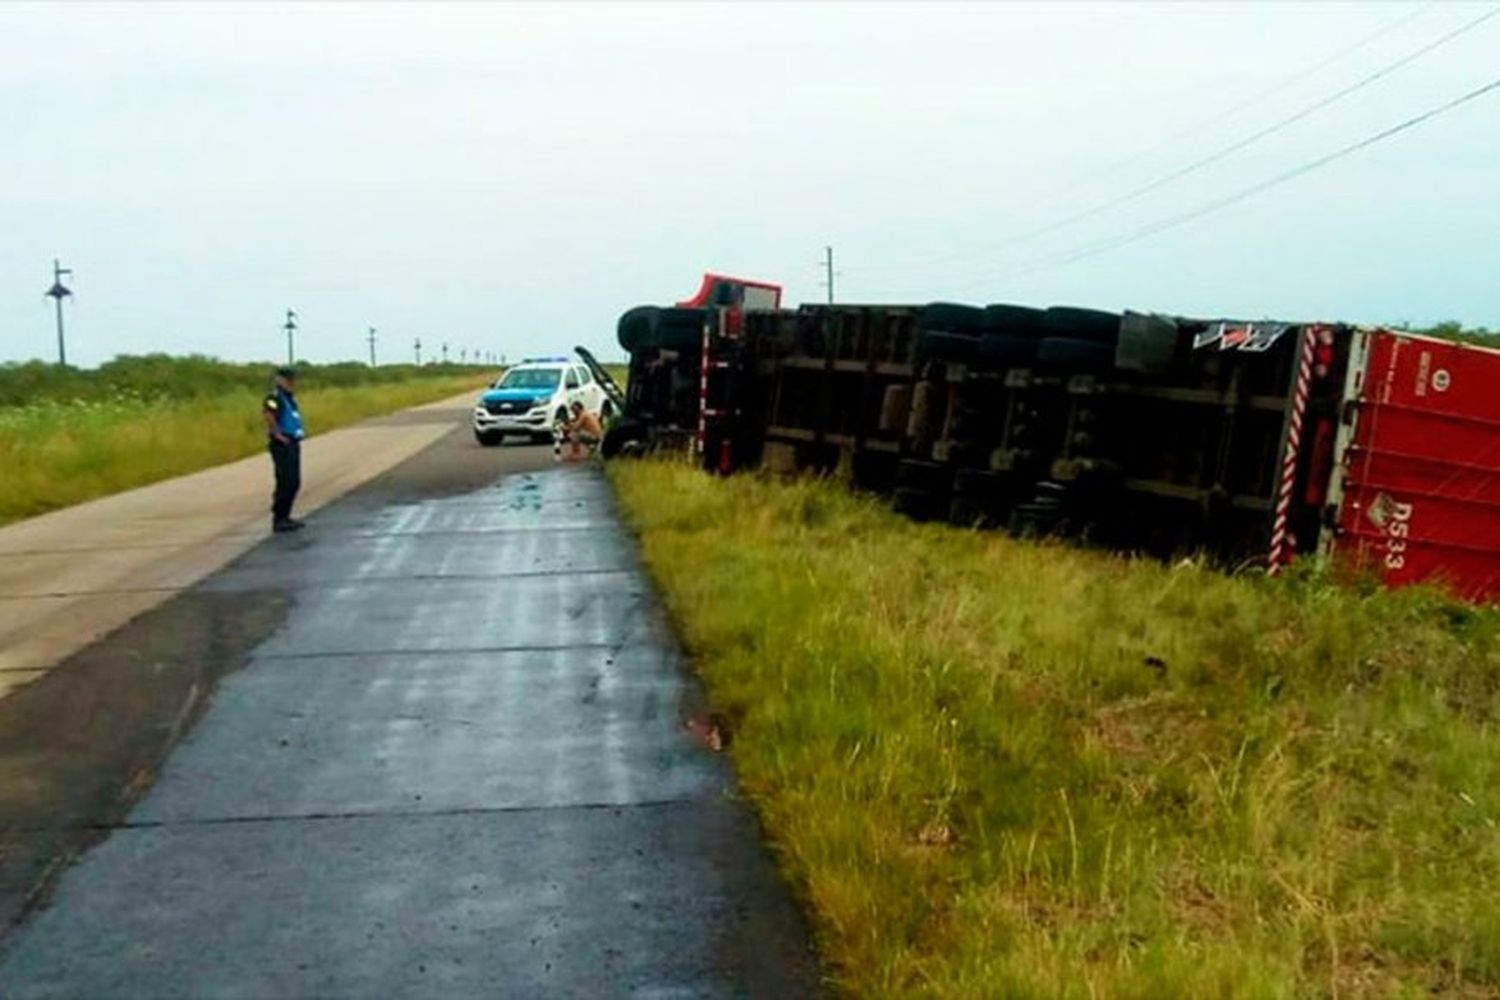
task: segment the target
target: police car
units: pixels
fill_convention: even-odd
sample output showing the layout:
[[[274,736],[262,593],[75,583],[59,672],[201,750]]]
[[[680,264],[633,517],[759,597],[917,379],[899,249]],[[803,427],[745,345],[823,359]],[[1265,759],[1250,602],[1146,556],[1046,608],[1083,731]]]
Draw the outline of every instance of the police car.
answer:
[[[536,441],[552,441],[554,425],[569,418],[571,403],[581,401],[586,409],[607,421],[612,415],[612,405],[606,394],[585,365],[564,357],[528,359],[510,368],[477,402],[473,416],[473,428],[476,440],[484,446],[499,445],[507,435],[526,436]]]

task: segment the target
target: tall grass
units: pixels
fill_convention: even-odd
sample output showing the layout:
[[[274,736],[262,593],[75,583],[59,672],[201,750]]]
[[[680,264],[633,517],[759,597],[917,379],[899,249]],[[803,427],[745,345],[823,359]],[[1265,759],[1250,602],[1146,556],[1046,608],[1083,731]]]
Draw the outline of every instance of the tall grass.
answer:
[[[0,524],[244,457],[265,448],[265,428],[260,414],[265,368],[259,367],[255,386],[235,385],[199,392],[202,384],[185,379],[181,397],[146,398],[118,388],[114,397],[61,402],[45,399],[22,406],[0,408]],[[299,399],[308,428],[316,434],[373,416],[478,388],[484,377],[453,373],[361,384],[321,386],[312,377],[299,387]]]
[[[711,478],[676,463],[614,463],[610,474],[685,642],[734,735],[730,750],[789,876],[806,896],[823,952],[847,994],[873,997],[1500,996],[1500,612],[1457,605],[1432,591],[1353,592],[1313,574],[1275,581],[1227,577],[1191,564],[1172,566],[906,521],[827,483]]]
[[[175,402],[210,397],[240,389],[257,390],[267,387],[274,364],[267,362],[252,363],[228,362],[200,355],[180,356],[154,354],[118,356],[95,369],[83,369],[38,362],[0,364],[0,408],[51,402],[114,402],[120,399],[167,399]],[[319,391],[330,388],[401,383],[418,379],[465,376],[481,379],[495,370],[489,367],[440,364],[421,366],[400,364],[371,367],[361,363],[343,362],[334,364],[298,363],[299,380],[304,390]]]

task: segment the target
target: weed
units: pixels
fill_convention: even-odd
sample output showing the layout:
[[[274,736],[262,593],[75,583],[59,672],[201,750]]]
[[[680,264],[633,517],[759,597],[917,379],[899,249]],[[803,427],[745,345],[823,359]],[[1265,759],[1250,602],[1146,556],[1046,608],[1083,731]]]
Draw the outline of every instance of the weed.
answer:
[[[1229,578],[1189,563],[1175,566],[906,521],[828,482],[706,477],[681,462],[614,463],[610,473],[651,568],[718,710],[738,721],[732,752],[785,870],[806,899],[840,987],[857,996],[1020,997],[1290,996],[1500,992],[1500,736],[1500,611],[1463,607],[1428,591],[1356,593],[1311,573],[1280,581]]]
[[[86,396],[62,400],[42,396],[23,405],[0,407],[0,466],[6,470],[0,496],[0,524],[251,455],[264,447],[265,431],[260,411],[266,368],[257,367],[254,382],[204,390],[204,373],[213,369],[194,364],[189,367],[181,397],[161,395],[165,389],[177,390],[166,367],[151,391],[117,387],[109,397]],[[478,386],[475,374],[449,374],[358,384],[329,385],[311,377],[299,384],[301,405],[309,428],[316,433],[408,406],[437,400]]]

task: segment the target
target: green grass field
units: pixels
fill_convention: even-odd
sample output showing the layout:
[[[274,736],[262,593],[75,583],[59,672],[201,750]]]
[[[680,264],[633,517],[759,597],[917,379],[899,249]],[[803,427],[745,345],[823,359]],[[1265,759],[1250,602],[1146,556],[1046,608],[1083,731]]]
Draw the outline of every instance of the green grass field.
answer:
[[[1435,593],[1347,590],[1312,572],[1281,580],[1231,578],[1189,563],[1173,566],[907,521],[830,483],[711,478],[676,462],[612,463],[611,477],[681,634],[734,738],[729,749],[787,875],[804,895],[824,954],[841,990],[856,997],[1105,997],[1500,996],[1500,612],[1459,605]]]
[[[260,409],[270,365],[228,365],[204,359],[127,358],[90,372],[59,371],[53,366],[8,366],[0,369],[0,409],[0,465],[5,471],[0,496],[0,524],[240,458],[263,450],[265,435]],[[376,415],[478,389],[494,374],[487,369],[342,366],[306,366],[299,381],[299,398],[310,432],[320,433]]]

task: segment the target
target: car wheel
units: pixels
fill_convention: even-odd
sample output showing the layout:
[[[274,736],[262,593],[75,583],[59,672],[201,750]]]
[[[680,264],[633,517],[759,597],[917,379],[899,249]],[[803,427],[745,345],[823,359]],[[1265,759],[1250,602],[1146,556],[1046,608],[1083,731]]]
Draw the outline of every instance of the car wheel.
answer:
[[[476,431],[474,435],[476,440],[481,446],[488,447],[493,447],[503,443],[504,435],[501,433],[489,431]]]

